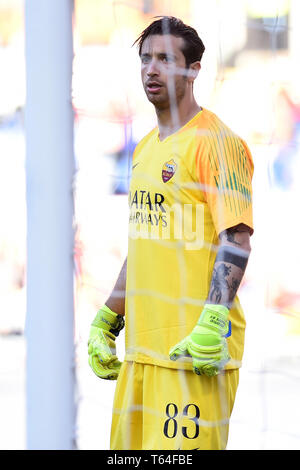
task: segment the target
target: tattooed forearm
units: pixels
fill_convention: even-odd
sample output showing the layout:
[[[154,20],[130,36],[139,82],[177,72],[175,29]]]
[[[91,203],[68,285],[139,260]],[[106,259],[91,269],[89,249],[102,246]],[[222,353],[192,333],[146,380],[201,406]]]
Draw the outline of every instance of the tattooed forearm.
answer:
[[[210,303],[226,305],[229,309],[235,297],[239,286],[241,282],[244,272],[239,268],[235,266],[228,263],[216,263],[213,272],[208,300]]]
[[[243,277],[248,261],[249,252],[230,246],[221,246],[219,250],[215,261],[208,299],[207,299],[209,303],[221,304],[230,308],[235,297]]]
[[[250,244],[250,234],[254,231],[242,223],[227,229],[220,234],[220,244],[215,261],[207,303],[223,304],[230,309],[236,295],[246,269],[251,249]]]

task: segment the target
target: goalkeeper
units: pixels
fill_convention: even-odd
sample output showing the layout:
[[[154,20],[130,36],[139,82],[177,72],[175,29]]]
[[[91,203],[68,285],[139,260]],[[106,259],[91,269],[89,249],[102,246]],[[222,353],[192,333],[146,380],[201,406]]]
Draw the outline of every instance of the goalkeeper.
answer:
[[[230,418],[235,400],[244,348],[245,318],[237,294],[250,254],[250,237],[253,233],[252,212],[252,158],[246,143],[230,129],[212,112],[198,105],[193,94],[193,86],[201,67],[204,45],[194,29],[173,17],[158,18],[144,30],[138,39],[142,81],[147,98],[154,105],[158,124],[137,146],[134,153],[129,198],[129,225],[128,254],[112,293],[96,316],[91,326],[88,349],[90,367],[99,378],[117,380],[111,430],[111,449],[196,450],[226,449]],[[125,354],[122,366],[117,357],[116,343],[125,322]]]

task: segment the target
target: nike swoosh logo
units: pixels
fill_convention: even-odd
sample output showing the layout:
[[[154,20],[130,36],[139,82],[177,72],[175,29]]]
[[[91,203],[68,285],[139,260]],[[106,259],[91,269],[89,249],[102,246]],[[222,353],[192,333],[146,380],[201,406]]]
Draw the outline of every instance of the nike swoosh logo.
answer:
[[[132,171],[139,163],[140,162],[137,163],[132,166]]]

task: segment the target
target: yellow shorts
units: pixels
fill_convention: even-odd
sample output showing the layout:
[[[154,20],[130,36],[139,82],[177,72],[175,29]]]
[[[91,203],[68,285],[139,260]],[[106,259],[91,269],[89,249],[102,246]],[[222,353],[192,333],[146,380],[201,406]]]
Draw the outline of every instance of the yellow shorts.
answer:
[[[196,375],[191,371],[171,369],[153,365],[149,365],[132,362],[124,362],[117,381],[114,401],[111,432],[111,450],[220,450],[226,448],[228,437],[230,415],[232,411],[239,379],[239,370],[235,369],[226,371],[219,375],[211,378]]]

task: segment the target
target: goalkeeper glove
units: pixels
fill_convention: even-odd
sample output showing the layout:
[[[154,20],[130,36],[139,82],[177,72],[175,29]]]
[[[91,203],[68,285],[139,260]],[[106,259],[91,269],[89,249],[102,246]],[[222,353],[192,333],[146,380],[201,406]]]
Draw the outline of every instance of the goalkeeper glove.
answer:
[[[116,355],[116,351],[115,340],[125,323],[124,316],[117,314],[112,311],[105,305],[97,312],[97,314],[91,325],[88,343],[89,364],[95,374],[99,377],[104,379],[113,380],[117,379],[121,365]]]
[[[230,335],[230,323],[228,319],[229,310],[225,306],[219,305],[206,304],[198,321],[196,326],[189,335],[171,349],[169,353],[170,359],[176,361],[179,357],[188,356],[192,357],[193,370],[197,375],[216,376],[230,359],[227,344],[226,337]]]

